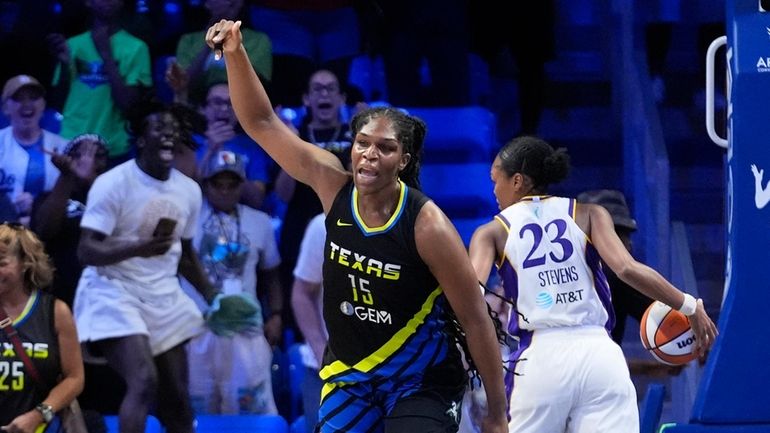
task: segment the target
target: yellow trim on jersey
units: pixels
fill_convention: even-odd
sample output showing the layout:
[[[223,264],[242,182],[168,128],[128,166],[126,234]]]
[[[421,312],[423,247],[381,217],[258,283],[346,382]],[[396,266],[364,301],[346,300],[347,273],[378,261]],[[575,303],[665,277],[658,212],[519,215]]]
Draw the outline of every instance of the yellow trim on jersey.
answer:
[[[351,367],[343,362],[338,360],[324,367],[320,372],[321,379],[325,380],[330,377],[344,373],[351,369],[367,373],[394,354],[404,343],[410,336],[414,334],[419,326],[424,323],[426,316],[432,311],[436,298],[444,291],[439,286],[429,295],[419,311],[398,331],[389,340],[373,353],[369,355]]]
[[[32,308],[35,304],[39,295],[39,290],[35,289],[31,293],[29,298],[22,312],[16,318],[13,323],[15,325],[25,319],[28,314],[30,314]]]
[[[504,228],[509,237],[510,234],[510,228],[500,216],[501,215],[495,215],[494,220],[498,221]],[[503,252],[499,260],[498,259],[497,266],[500,270],[506,258],[505,249],[506,248],[503,248]]]
[[[402,213],[406,203],[405,200],[407,188],[403,181],[398,180],[400,187],[398,202],[395,210],[388,221],[384,224],[382,226],[371,228],[366,225],[358,210],[358,192],[354,185],[352,195],[352,207],[354,217],[358,222],[361,228],[368,234],[384,231],[394,224]]]
[[[574,214],[572,218],[575,223],[583,234],[587,243],[591,243],[592,245],[591,239],[588,233],[585,233],[582,229],[578,224],[576,219],[577,209],[578,206],[582,206],[585,204],[575,201],[574,210]]]
[[[320,401],[323,402],[327,395],[332,392],[336,387],[337,389],[337,384],[335,383],[324,383],[322,387]]]

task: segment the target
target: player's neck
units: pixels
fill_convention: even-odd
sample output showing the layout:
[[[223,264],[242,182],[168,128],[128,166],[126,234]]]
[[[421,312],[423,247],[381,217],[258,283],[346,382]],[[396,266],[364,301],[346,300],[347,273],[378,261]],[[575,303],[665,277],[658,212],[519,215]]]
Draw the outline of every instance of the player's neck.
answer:
[[[367,226],[372,227],[382,225],[389,220],[395,211],[398,204],[401,186],[401,182],[396,182],[395,186],[391,185],[381,189],[372,191],[367,191],[362,194],[360,190],[357,191],[357,209],[359,214],[363,219]]]

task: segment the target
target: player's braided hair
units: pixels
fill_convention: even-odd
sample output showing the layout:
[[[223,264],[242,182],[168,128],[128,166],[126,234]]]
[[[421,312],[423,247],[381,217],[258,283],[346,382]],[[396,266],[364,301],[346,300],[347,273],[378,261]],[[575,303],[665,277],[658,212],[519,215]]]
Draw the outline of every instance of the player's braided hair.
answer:
[[[451,306],[447,307],[447,319],[448,323],[447,330],[448,335],[454,339],[456,344],[462,349],[468,366],[466,370],[470,384],[472,388],[480,383],[478,370],[468,348],[467,340],[465,332]],[[488,304],[486,304],[488,314],[493,323],[498,343],[503,346],[507,346],[510,336],[505,330],[497,312],[492,309]],[[508,362],[504,360],[503,367],[508,372]],[[479,283],[485,291],[490,292],[483,283]]]

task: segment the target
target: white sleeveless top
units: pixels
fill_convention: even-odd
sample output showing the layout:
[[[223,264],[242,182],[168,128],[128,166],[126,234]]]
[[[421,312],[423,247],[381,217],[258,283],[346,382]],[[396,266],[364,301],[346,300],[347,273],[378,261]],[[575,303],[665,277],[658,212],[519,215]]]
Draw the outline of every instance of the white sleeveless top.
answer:
[[[505,255],[498,263],[498,268],[503,281],[506,296],[514,302],[514,308],[509,325],[509,332],[519,336],[522,330],[532,330],[561,327],[595,325],[611,330],[614,323],[609,287],[601,266],[599,255],[584,232],[579,227],[574,220],[576,204],[574,199],[550,196],[529,196],[505,209],[495,217],[509,231],[505,246]]]

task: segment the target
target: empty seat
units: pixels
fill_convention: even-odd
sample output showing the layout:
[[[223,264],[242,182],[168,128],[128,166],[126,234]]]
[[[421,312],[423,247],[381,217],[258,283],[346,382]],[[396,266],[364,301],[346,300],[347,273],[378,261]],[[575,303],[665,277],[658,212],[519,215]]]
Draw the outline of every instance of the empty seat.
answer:
[[[301,387],[305,371],[305,367],[302,360],[301,347],[302,343],[293,343],[289,348],[287,352],[288,356],[288,375],[291,411],[290,409],[290,419],[294,419],[298,417],[302,414],[302,391]]]
[[[491,214],[489,217],[469,218],[454,218],[452,221],[459,233],[466,247],[468,247],[472,236],[474,232],[478,227],[491,221],[495,216]]]
[[[658,383],[653,383],[648,385],[647,391],[640,407],[640,433],[654,433],[657,429],[660,419],[665,396],[665,386]]]
[[[405,108],[409,113],[422,119],[426,122],[428,129],[425,144],[425,154],[424,159],[426,163],[443,163],[480,162],[491,163],[496,149],[496,122],[494,114],[483,107],[471,106],[464,107],[428,108]]]
[[[367,54],[362,54],[352,59],[349,72],[348,82],[352,85],[357,87],[361,90],[366,101],[381,100],[387,99],[387,94],[385,80],[384,64],[381,56],[371,56]]]
[[[196,433],[289,433],[289,426],[285,419],[279,415],[196,415],[196,420],[195,429]]]
[[[145,429],[145,433],[161,433],[165,431],[157,418],[151,415],[148,415]],[[107,433],[119,433],[119,419],[117,415],[106,415],[102,418],[104,418]]]
[[[305,416],[303,415],[298,417],[291,423],[290,428],[290,433],[305,433],[306,429],[306,425]]]
[[[428,164],[423,166],[421,170],[421,179],[422,189],[451,219],[460,218],[467,218],[492,217],[497,211],[496,201],[493,192],[493,185],[489,176],[490,165],[486,163],[472,163],[470,164]]]

